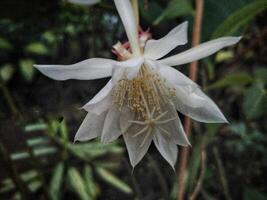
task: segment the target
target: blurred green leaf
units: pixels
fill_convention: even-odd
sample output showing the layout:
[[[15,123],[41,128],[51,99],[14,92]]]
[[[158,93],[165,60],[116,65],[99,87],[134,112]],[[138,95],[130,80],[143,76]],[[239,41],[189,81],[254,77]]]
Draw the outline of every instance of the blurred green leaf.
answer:
[[[4,38],[0,37],[0,49],[3,50],[12,50],[13,48],[12,44],[7,40]]]
[[[257,79],[261,82],[265,84],[267,84],[267,68],[259,68],[255,70],[255,75]]]
[[[72,151],[78,156],[84,159],[92,159],[96,157],[102,156],[108,153],[119,154],[123,152],[123,148],[117,145],[117,143],[113,143],[105,145],[99,142],[88,142],[90,143],[71,144],[68,145],[68,148]]]
[[[49,53],[49,51],[47,47],[42,43],[38,42],[35,42],[28,44],[25,49],[26,51],[26,52],[38,55],[45,55]]]
[[[262,84],[256,84],[252,86],[246,91],[244,98],[243,106],[243,110],[245,114],[248,119],[255,119],[260,117],[263,116],[264,113],[266,113],[267,107],[267,101],[266,92]]]
[[[253,0],[233,0],[235,1],[229,0],[222,0],[218,1],[212,0],[205,0],[204,3],[204,9],[202,27],[202,37],[203,41],[205,41],[210,40],[213,33],[228,17],[229,16],[241,8],[245,6],[249,3],[255,1]]]
[[[35,149],[33,151],[35,156],[43,156],[52,154],[56,153],[57,149],[54,147],[41,147],[43,148]],[[15,160],[19,160],[29,158],[30,156],[28,152],[24,151],[20,152],[19,152],[11,154],[11,159],[15,161]]]
[[[140,5],[141,15],[145,18],[143,19],[147,20],[151,25],[157,17],[163,12],[163,8],[158,4],[158,2],[153,1],[149,2],[149,3],[146,8],[144,2],[144,1],[145,0],[141,1],[141,7]]]
[[[92,199],[88,193],[87,192],[85,185],[85,183],[79,172],[75,168],[71,167],[68,171],[68,175],[69,183],[74,192],[79,196],[81,200],[88,200]]]
[[[125,183],[115,176],[110,172],[107,170],[103,168],[99,168],[101,167],[97,168],[96,167],[96,171],[98,174],[102,179],[103,180],[115,187],[121,191],[125,193],[130,194],[133,192],[131,188]]]
[[[216,63],[222,62],[226,62],[233,59],[234,57],[234,52],[229,50],[228,51],[222,50],[223,51],[219,51],[216,55],[215,60]]]
[[[240,73],[230,74],[225,76],[219,80],[212,84],[208,86],[207,85],[207,89],[222,88],[232,86],[240,86],[245,85],[252,82],[253,81],[253,77],[251,77],[248,73],[244,72],[238,72]]]
[[[35,71],[34,66],[33,68],[34,61],[30,59],[24,59],[19,62],[20,71],[22,75],[26,81],[32,81],[33,77],[34,77]]]
[[[67,0],[70,2],[75,4],[88,5],[92,5],[100,2],[100,0]]]
[[[28,139],[27,141],[27,145],[32,146],[38,146],[46,144],[50,143],[49,142],[48,138],[44,137],[34,137],[36,138]]]
[[[41,123],[29,124],[24,127],[25,132],[26,131],[27,132],[42,131],[47,129],[47,127],[48,129],[47,124],[40,122]]]
[[[244,200],[267,200],[267,195],[255,189],[247,188],[245,188],[243,194]]]
[[[84,169],[84,173],[85,185],[89,194],[91,195],[94,200],[100,193],[100,190],[98,185],[96,184],[94,179],[93,176],[92,168],[88,165],[86,165]]]
[[[42,36],[48,43],[52,44],[56,42],[56,38],[55,34],[51,31],[47,31],[45,32],[44,32]]]
[[[62,162],[60,162],[55,168],[53,172],[52,178],[49,187],[49,192],[51,200],[60,200],[61,195],[61,191],[60,189],[63,181],[64,175],[64,163]]]
[[[8,64],[3,65],[0,69],[0,75],[3,81],[6,82],[10,80],[15,72],[15,70],[13,66],[14,65]]]
[[[233,35],[238,30],[242,27],[246,25],[254,16],[263,11],[267,8],[267,0],[256,0],[249,4],[236,11],[227,17],[225,21],[217,27],[215,31],[213,32],[212,37],[213,39],[216,38],[228,35]]]
[[[194,12],[191,1],[185,0],[170,0],[167,7],[163,12],[153,23],[155,25],[159,24],[162,20],[176,18],[182,16],[189,15],[193,15],[194,13]]]

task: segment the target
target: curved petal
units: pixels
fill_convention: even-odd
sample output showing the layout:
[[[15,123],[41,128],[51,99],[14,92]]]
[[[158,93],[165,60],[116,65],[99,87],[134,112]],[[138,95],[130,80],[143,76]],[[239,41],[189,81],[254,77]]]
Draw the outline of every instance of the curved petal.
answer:
[[[78,63],[71,65],[34,65],[40,72],[49,77],[56,80],[66,80],[71,79],[86,80],[90,80],[102,78],[111,76],[113,67],[117,62],[109,59],[97,58],[91,58],[93,59],[88,59]]]
[[[140,161],[142,159],[149,148],[150,145],[153,137],[153,134],[150,132],[151,133],[145,132],[135,137],[133,136],[145,127],[133,124],[128,130],[128,131],[123,134],[124,139],[126,144],[126,146],[129,156],[132,167],[134,168]]]
[[[166,84],[170,83],[169,84],[168,86],[175,89],[176,96],[179,97],[179,101],[183,102],[182,103],[192,107],[197,107],[201,106],[206,103],[206,99],[196,95],[195,91],[198,90],[199,86],[190,79],[188,78],[183,74],[176,70],[171,67],[158,64],[160,66],[158,72],[167,80]]]
[[[228,123],[228,121],[227,120],[218,107],[213,101],[198,88],[194,91],[195,94],[193,97],[191,94],[190,98],[192,98],[192,101],[196,101],[200,98],[204,99],[206,103],[202,104],[197,107],[193,107],[189,105],[185,104],[181,101],[179,100],[180,96],[177,97],[176,102],[176,106],[177,110],[186,115],[197,121],[211,123]],[[194,96],[198,97],[194,99]]]
[[[92,112],[96,114],[99,114],[103,112],[109,108],[111,106],[112,102],[112,92],[113,84],[111,79],[96,95],[93,99],[92,99],[85,105],[82,108],[89,112]]]
[[[80,127],[77,132],[74,139],[74,143],[76,141],[84,141],[92,139],[97,137],[100,136],[102,131],[103,125],[107,112],[104,112],[99,115],[92,113],[89,112],[86,116]]]
[[[127,36],[129,40],[130,44],[133,54],[137,56],[141,55],[140,47],[139,45],[138,32],[137,30],[138,26],[134,16],[133,9],[129,0],[114,0],[115,4],[119,14],[124,26]]]
[[[206,42],[188,50],[173,56],[160,60],[158,61],[161,63],[166,64],[171,66],[180,65],[192,62],[209,56],[213,54],[223,48],[237,43],[241,38],[242,37],[223,37],[217,39]]]
[[[173,29],[165,36],[162,38],[158,40],[148,40],[146,44],[144,53],[146,57],[156,60],[164,56],[169,53],[169,52],[175,48],[180,45],[183,45],[187,43],[187,34],[188,22],[184,22]]]
[[[103,130],[101,136],[101,142],[103,142],[105,144],[109,143],[113,141],[118,138],[121,134],[119,123],[120,116],[120,112],[118,106],[114,105],[109,109],[105,119]]]
[[[178,153],[178,149],[176,144],[172,141],[172,138],[158,130],[155,130],[155,133],[153,139],[155,145],[158,150],[164,158],[171,166],[174,169],[172,170],[176,170],[174,166],[176,162]]]
[[[203,122],[208,122],[213,123],[217,122],[222,123],[228,122],[224,116],[216,105],[208,96],[204,94],[196,84],[191,80],[178,71],[168,66],[161,65],[160,64],[159,71],[161,76],[165,77],[167,81],[166,84],[169,84],[169,87],[174,88],[176,92],[176,97],[174,101],[177,110],[186,115],[198,121]]]

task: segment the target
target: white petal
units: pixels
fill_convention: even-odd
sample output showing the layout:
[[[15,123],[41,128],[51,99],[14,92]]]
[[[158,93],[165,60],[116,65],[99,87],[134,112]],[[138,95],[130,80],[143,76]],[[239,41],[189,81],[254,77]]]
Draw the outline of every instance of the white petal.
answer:
[[[175,105],[171,102],[163,108],[167,111],[169,112],[165,115],[165,119],[162,120],[172,119],[176,118],[176,119],[167,123],[163,124],[161,124],[161,127],[165,130],[170,133],[172,140],[174,143],[182,146],[191,146],[191,145],[188,139],[184,130],[181,122],[177,113]]]
[[[174,166],[176,162],[178,153],[178,149],[176,144],[172,141],[172,138],[163,133],[158,130],[156,130],[153,139],[154,143],[156,147],[161,154],[168,163],[172,166],[173,170],[175,170]]]
[[[113,141],[118,138],[121,134],[119,123],[120,116],[120,112],[118,106],[114,105],[108,110],[108,111],[107,115],[105,119],[103,130],[101,136],[101,142],[103,142],[105,144],[109,143]]]
[[[122,21],[129,40],[132,51],[134,54],[134,55],[138,56],[141,54],[139,44],[138,34],[137,27],[138,29],[137,21],[136,23],[135,18],[131,4],[129,0],[114,0],[115,4]]]
[[[216,105],[208,96],[204,94],[196,84],[190,79],[185,76],[177,70],[165,65],[161,65],[157,63],[160,67],[159,68],[160,75],[166,78],[166,84],[169,84],[169,87],[175,88],[176,92],[176,99],[174,102],[177,110],[186,115],[198,121],[202,122],[219,123],[223,123],[228,122],[224,116]]]
[[[78,63],[71,65],[34,65],[40,72],[49,77],[53,79],[60,80],[74,79],[83,80],[90,80],[102,78],[111,76],[113,67],[117,62],[109,59],[97,58],[91,58],[93,59],[88,59]]]
[[[135,167],[140,161],[144,156],[148,149],[151,143],[153,136],[153,135],[151,132],[148,136],[145,141],[143,145],[142,144],[147,134],[147,132],[145,132],[135,137],[133,137],[134,135],[144,128],[144,126],[135,125],[135,124],[129,128],[127,132],[123,134],[123,135],[126,145],[130,160],[132,166]]]
[[[194,96],[192,95],[187,98],[191,98],[193,102],[194,101],[198,101],[199,97],[205,100],[206,103],[202,104],[197,107],[193,107],[187,104],[185,104],[181,101],[179,99],[179,95],[177,98],[176,106],[177,110],[186,115],[197,121],[211,123],[228,123],[227,119],[224,116],[216,104],[206,95],[198,88],[194,91]],[[198,98],[194,98],[195,95]]]
[[[148,40],[145,47],[145,57],[150,58],[156,60],[164,56],[169,53],[169,52],[175,48],[180,45],[183,45],[187,43],[187,34],[188,22],[184,22],[170,31],[167,35],[162,38],[158,40]]]
[[[109,108],[111,106],[112,100],[111,94],[112,94],[113,83],[111,79],[94,97],[94,98],[90,100],[87,104],[83,106],[83,110],[84,109],[89,112],[93,112],[94,113],[99,114],[103,112]]]
[[[175,88],[175,93],[176,91],[177,96],[179,96],[179,101],[183,102],[182,103],[192,107],[198,107],[206,103],[206,99],[199,96],[197,96],[193,91],[198,90],[199,86],[190,79],[183,74],[169,66],[160,64],[161,63],[155,62],[158,66],[159,66],[158,71],[167,81],[167,83],[171,83],[172,84],[168,86]]]
[[[221,37],[223,38],[216,39],[199,45],[195,47],[183,52],[173,56],[161,60],[158,62],[172,66],[185,64],[194,61],[207,57],[213,54],[223,48],[237,43],[241,38],[242,37]]]
[[[89,112],[86,116],[80,127],[76,133],[74,141],[83,141],[92,139],[97,137],[100,136],[102,131],[103,125],[107,112],[104,112],[99,115],[92,113]]]

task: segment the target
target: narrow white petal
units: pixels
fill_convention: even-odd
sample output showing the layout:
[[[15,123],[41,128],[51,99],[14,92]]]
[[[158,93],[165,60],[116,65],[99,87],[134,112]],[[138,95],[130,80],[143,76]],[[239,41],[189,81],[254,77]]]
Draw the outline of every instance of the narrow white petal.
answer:
[[[109,143],[113,141],[118,138],[121,134],[119,123],[120,116],[120,112],[118,106],[114,105],[108,110],[108,112],[105,119],[103,130],[101,136],[101,142],[103,142],[105,144]]]
[[[176,99],[174,102],[177,110],[186,115],[198,121],[202,122],[219,123],[223,123],[228,122],[220,110],[217,106],[208,96],[204,94],[198,86],[190,79],[185,76],[177,70],[165,65],[160,65],[159,71],[161,75],[166,78],[166,84],[169,84],[169,87],[174,88],[176,92]]]
[[[75,136],[74,141],[84,141],[92,139],[97,137],[100,136],[102,131],[103,125],[107,112],[104,112],[99,115],[92,113],[89,112],[86,116],[80,127],[77,132]]]
[[[177,145],[173,142],[172,138],[167,135],[163,133],[158,130],[156,130],[153,139],[154,143],[156,147],[161,154],[164,158],[171,166],[173,169],[174,171],[175,169],[174,165],[175,165],[177,159],[178,151]]]
[[[173,29],[165,36],[162,38],[158,40],[148,40],[145,47],[145,57],[150,58],[156,60],[166,55],[172,50],[177,47],[177,46],[186,44],[187,42],[187,34],[188,22],[184,22]]]
[[[34,65],[40,72],[49,77],[56,80],[78,79],[79,80],[90,80],[102,78],[111,76],[113,67],[117,62],[109,59],[97,58],[91,58],[93,59],[88,59],[78,63],[71,65]]]
[[[173,56],[161,60],[158,62],[172,66],[185,64],[194,61],[207,57],[213,54],[223,48],[237,43],[241,38],[242,37],[224,37],[206,42],[188,50]]]
[[[136,20],[135,22],[135,18],[131,4],[129,0],[114,0],[115,4],[119,14],[124,26],[127,36],[129,40],[132,51],[134,54],[134,55],[138,56],[141,54],[139,45],[138,32],[137,30],[138,26]]]
[[[92,99],[85,105],[83,107],[86,111],[96,113],[94,114],[99,114],[103,112],[109,108],[111,106],[112,102],[112,93],[113,83],[111,79],[96,95],[93,99]]]
[[[129,128],[127,132],[123,134],[129,156],[132,167],[135,167],[140,161],[144,156],[148,149],[151,143],[153,136],[152,132],[148,135],[147,136],[148,132],[145,132],[135,137],[133,137],[134,135],[144,128],[144,126],[142,126],[134,124]],[[147,138],[145,137],[148,136]]]

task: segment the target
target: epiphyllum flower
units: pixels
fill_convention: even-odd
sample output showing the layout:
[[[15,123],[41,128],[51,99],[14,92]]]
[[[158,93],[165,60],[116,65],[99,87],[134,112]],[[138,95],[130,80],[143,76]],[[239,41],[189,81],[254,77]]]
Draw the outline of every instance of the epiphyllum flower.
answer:
[[[187,22],[176,27],[172,30],[164,37],[158,40],[149,39],[149,34],[143,32],[139,37],[136,23],[131,5],[129,0],[114,0],[115,4],[124,26],[129,40],[129,45],[118,43],[114,46],[114,50],[121,60],[117,61],[101,58],[93,58],[71,65],[35,65],[41,72],[51,78],[58,80],[76,79],[83,80],[89,80],[107,77],[112,77],[103,89],[91,100],[83,107],[88,113],[75,136],[75,140],[84,141],[100,136],[103,143],[109,143],[116,139],[122,134],[125,140],[131,163],[133,167],[141,160],[148,149],[152,141],[162,155],[169,163],[173,168],[177,158],[177,145],[187,146],[190,145],[178,116],[176,110],[200,122],[223,123],[227,121],[219,109],[211,99],[205,95],[195,83],[181,73],[169,66],[182,65],[209,56],[224,47],[237,43],[241,37],[224,37],[210,41],[176,55],[160,59],[176,47],[187,43]]]

